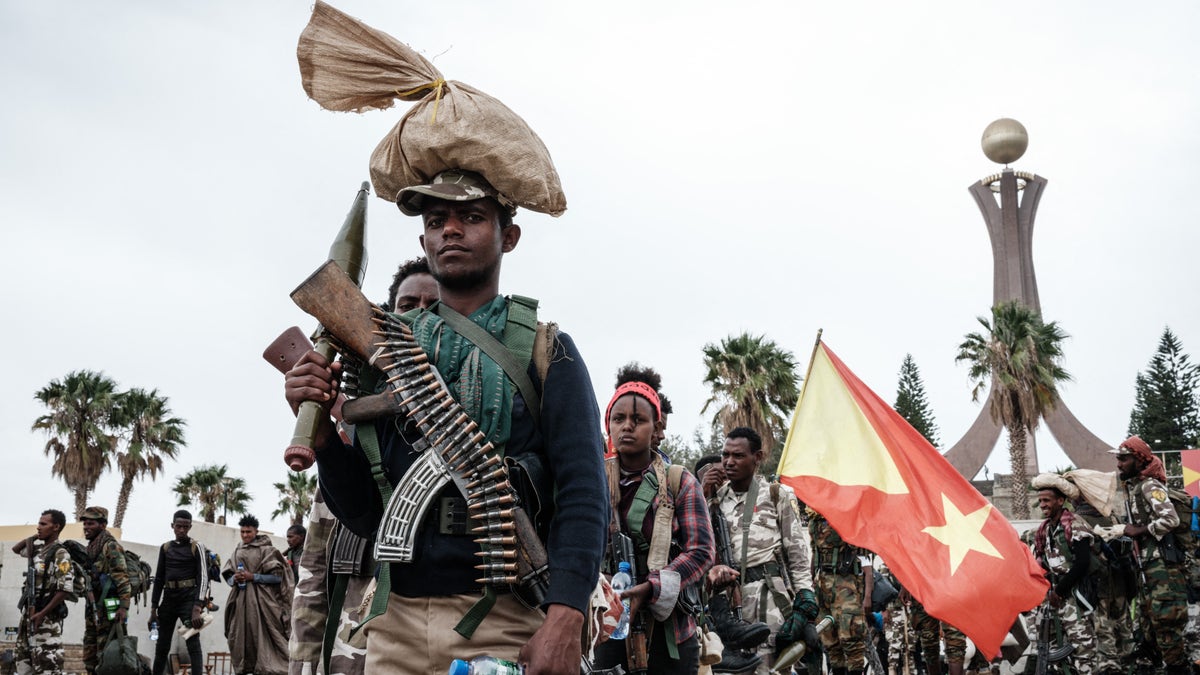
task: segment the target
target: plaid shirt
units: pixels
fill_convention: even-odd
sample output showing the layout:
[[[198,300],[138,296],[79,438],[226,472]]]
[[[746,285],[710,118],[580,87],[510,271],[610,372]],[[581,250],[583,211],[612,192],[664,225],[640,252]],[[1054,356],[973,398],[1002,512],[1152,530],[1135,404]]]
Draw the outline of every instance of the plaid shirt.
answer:
[[[679,574],[681,589],[691,585],[703,583],[707,572],[713,565],[716,557],[714,541],[707,505],[699,483],[693,475],[685,470],[681,476],[679,492],[675,497],[675,509],[672,527],[672,540],[678,543],[681,552],[666,565],[665,569],[673,570]],[[626,520],[632,494],[636,492],[646,474],[653,471],[653,463],[638,475],[622,475],[620,482],[620,519],[623,531],[629,534]],[[696,627],[694,617],[676,609],[671,613],[677,642],[683,642],[694,634]],[[652,588],[650,603],[658,601],[660,594],[659,572],[650,572],[648,579]],[[652,530],[657,504],[657,498],[647,511],[646,520],[647,534]]]

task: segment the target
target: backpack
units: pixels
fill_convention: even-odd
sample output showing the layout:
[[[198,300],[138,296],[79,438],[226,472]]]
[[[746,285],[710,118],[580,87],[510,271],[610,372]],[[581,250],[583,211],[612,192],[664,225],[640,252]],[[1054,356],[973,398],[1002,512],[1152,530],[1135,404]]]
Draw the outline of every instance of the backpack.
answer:
[[[152,570],[150,565],[141,559],[139,555],[130,550],[126,549],[124,554],[128,578],[131,590],[131,604],[136,602],[140,595],[145,605],[147,592],[151,590]]]
[[[1190,542],[1193,536],[1192,524],[1193,518],[1198,512],[1192,505],[1192,497],[1183,490],[1168,488],[1168,494],[1169,500],[1174,508],[1179,519],[1179,524],[1171,530],[1176,536],[1186,542]]]
[[[219,555],[213,551],[206,548],[204,550],[206,557],[204,564],[206,575],[210,581],[221,581],[221,561]],[[198,555],[199,546],[195,540],[191,540],[190,546],[193,557]],[[164,555],[169,542],[160,546]]]
[[[57,542],[54,548],[61,547],[65,548],[70,556],[74,581],[73,586],[67,597],[68,601],[75,602],[82,598],[87,598],[91,592],[91,575],[87,572],[88,566],[88,560],[86,547],[77,541],[71,540]],[[47,555],[47,560],[57,553],[53,548]]]

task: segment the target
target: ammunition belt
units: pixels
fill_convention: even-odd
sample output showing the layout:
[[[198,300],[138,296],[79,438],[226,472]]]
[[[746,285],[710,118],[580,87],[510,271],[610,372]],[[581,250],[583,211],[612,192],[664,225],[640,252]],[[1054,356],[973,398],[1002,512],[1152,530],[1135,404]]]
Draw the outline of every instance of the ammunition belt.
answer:
[[[744,584],[759,581],[769,578],[778,577],[782,576],[780,566],[774,562],[768,562],[762,564],[747,568],[740,582]]]
[[[197,584],[196,579],[184,579],[182,580],[174,580],[166,581],[164,585],[166,589],[179,589],[194,588]]]
[[[449,477],[465,498],[466,513],[440,505],[439,530],[474,535],[480,547],[481,564],[475,567],[483,573],[477,582],[505,591],[507,586],[544,587],[548,572],[547,568],[534,569],[520,552],[514,512],[522,507],[508,479],[508,470],[501,453],[497,452],[451,394],[407,325],[394,316],[378,310],[374,318],[381,339],[375,343],[376,350],[368,362],[386,374],[388,387],[406,418],[420,430],[423,439],[412,447],[421,454],[400,481],[384,513],[376,545],[376,558],[381,562],[406,562],[412,560],[415,532],[436,493]]]

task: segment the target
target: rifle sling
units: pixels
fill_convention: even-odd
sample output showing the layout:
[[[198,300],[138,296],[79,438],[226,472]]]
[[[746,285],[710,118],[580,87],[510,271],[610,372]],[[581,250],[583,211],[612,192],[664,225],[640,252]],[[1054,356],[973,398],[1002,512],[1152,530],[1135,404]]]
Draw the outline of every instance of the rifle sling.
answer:
[[[509,347],[499,341],[474,322],[443,303],[438,303],[435,307],[436,313],[455,331],[473,343],[498,364],[518,388],[534,421],[535,426],[540,427],[540,398],[527,373],[528,358],[525,359],[527,367],[522,367],[517,358]],[[505,329],[505,340],[518,343],[512,346],[516,349],[523,349],[523,355],[532,355],[533,339],[536,329],[536,319],[532,331],[525,325],[513,321],[514,309],[526,307],[518,302],[511,302],[509,319]],[[517,310],[518,319],[527,312]],[[510,331],[509,326],[519,326],[519,330]]]

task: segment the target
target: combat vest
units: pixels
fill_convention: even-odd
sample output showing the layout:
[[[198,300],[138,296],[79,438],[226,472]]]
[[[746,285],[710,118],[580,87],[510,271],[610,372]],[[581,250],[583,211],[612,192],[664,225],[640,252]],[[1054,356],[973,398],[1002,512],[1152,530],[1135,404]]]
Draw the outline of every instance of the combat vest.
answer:
[[[813,551],[813,573],[814,579],[822,572],[843,575],[858,575],[863,573],[859,556],[864,554],[862,549],[848,544],[825,518],[814,513],[809,525]]]

